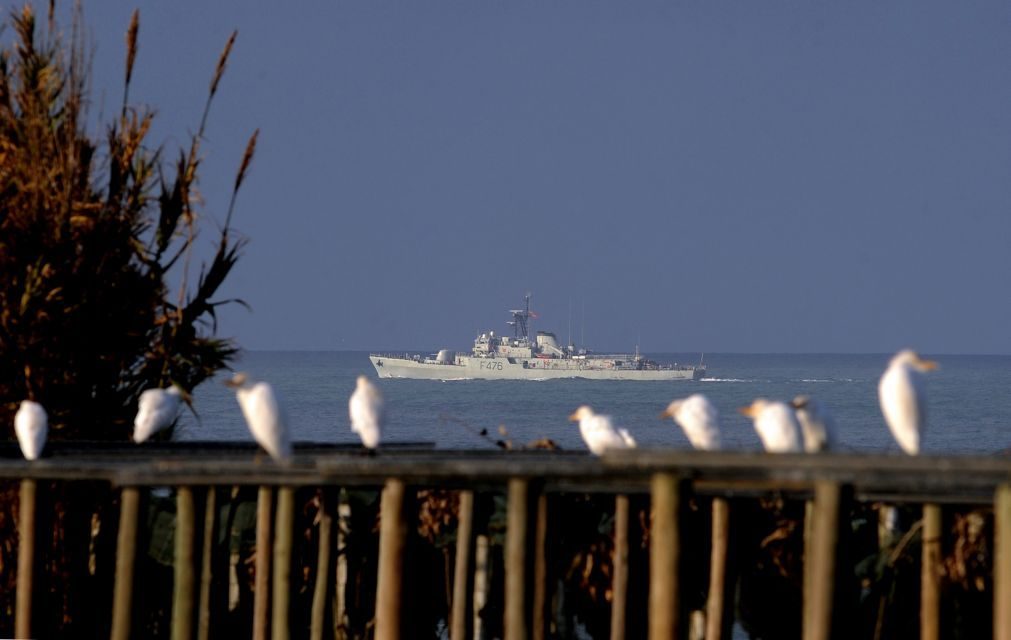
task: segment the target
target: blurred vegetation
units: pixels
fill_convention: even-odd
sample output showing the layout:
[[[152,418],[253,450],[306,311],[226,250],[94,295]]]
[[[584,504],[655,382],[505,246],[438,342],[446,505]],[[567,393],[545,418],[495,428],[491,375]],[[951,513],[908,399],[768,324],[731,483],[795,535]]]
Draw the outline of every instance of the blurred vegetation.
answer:
[[[83,40],[80,8],[75,9],[69,37],[60,32],[51,2],[45,28],[30,5],[10,14],[0,50],[0,422],[9,425],[21,399],[41,401],[50,415],[50,438],[127,439],[140,392],[175,383],[188,390],[227,365],[237,351],[234,342],[216,337],[216,307],[231,301],[218,299],[218,292],[238,258],[244,241],[229,230],[235,199],[253,156],[257,133],[252,134],[241,162],[224,224],[217,232],[214,259],[196,269],[194,255],[200,228],[198,177],[207,116],[236,36],[231,36],[215,68],[201,122],[175,158],[147,140],[156,112],[127,101],[138,48],[139,17],[135,11],[128,28],[122,106],[110,122],[96,124],[97,134],[88,133],[90,54]]]

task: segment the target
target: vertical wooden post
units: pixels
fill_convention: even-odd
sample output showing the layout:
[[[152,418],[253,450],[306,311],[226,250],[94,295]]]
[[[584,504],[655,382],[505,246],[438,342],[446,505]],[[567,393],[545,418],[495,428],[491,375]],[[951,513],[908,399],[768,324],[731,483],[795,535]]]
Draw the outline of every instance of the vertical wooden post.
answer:
[[[272,640],[287,640],[289,632],[290,573],[291,569],[295,490],[291,487],[283,487],[278,490],[275,530],[274,555],[273,561],[274,569],[273,585]]]
[[[338,499],[337,510],[337,557],[335,565],[335,580],[333,621],[334,639],[339,640],[345,637],[350,623],[347,612],[347,587],[349,575],[348,544],[348,536],[350,532],[351,507],[346,492],[342,491]]]
[[[610,636],[611,640],[624,640],[626,631],[626,615],[628,584],[628,561],[629,499],[627,495],[617,495],[615,499],[614,532],[614,548],[612,562],[613,569],[612,578],[612,604]]]
[[[727,569],[728,565],[730,510],[728,500],[718,497],[712,500],[712,533],[709,587],[706,609],[706,618],[705,639],[710,640],[717,640],[723,637],[729,625],[729,615],[732,611],[732,606],[728,606],[728,595],[732,594],[732,589],[728,589]]]
[[[254,561],[255,570],[254,589],[253,640],[267,640],[267,629],[269,597],[268,593],[271,558],[271,540],[272,536],[271,523],[273,496],[272,489],[268,486],[261,486],[258,492],[256,526],[256,543]]]
[[[654,474],[651,481],[652,517],[650,536],[650,571],[648,637],[652,640],[668,640],[682,637],[683,618],[679,591],[680,547],[679,515],[681,507],[681,486],[674,474],[663,472]]]
[[[805,580],[805,586],[808,590],[804,595],[804,605],[803,636],[804,640],[826,640],[830,637],[832,622],[832,605],[834,594],[840,499],[840,488],[837,483],[829,481],[816,481],[810,542],[805,552],[805,563],[810,562],[810,575],[817,576],[817,580]],[[804,568],[807,575],[808,568]]]
[[[120,517],[118,534],[111,635],[111,640],[126,640],[130,637],[131,615],[139,503],[139,491],[137,487],[124,487],[121,492]]]
[[[375,640],[394,640],[400,637],[401,629],[402,572],[406,540],[406,524],[403,512],[404,508],[405,486],[404,481],[397,479],[388,479],[385,484],[381,499],[380,532],[377,586]]]
[[[995,640],[1011,640],[1011,484],[1002,484],[997,489],[995,499],[994,586],[994,599],[993,606],[994,618],[993,627]]]
[[[325,489],[320,491],[319,498],[318,557],[312,603],[310,623],[310,640],[322,640],[324,628],[326,604],[328,600],[331,550],[332,506],[328,497],[328,493]]]
[[[18,551],[16,585],[15,635],[19,638],[32,638],[32,605],[34,585],[35,545],[36,499],[37,480],[25,478],[20,483],[19,511]]]
[[[213,580],[213,554],[215,542],[217,512],[216,499],[217,491],[215,486],[209,486],[206,491],[205,511],[203,527],[200,589],[197,622],[197,640],[209,640],[210,636],[211,616],[210,605]]]
[[[547,629],[548,569],[547,553],[549,522],[548,495],[542,492],[538,495],[537,504],[534,543],[534,554],[532,620],[532,640],[545,640]]]
[[[505,640],[525,640],[528,636],[528,629],[526,611],[526,602],[528,519],[529,504],[528,499],[529,481],[523,478],[511,478],[508,485],[507,522],[505,558],[505,605],[504,634]]]
[[[942,515],[940,506],[936,504],[924,504],[923,509],[921,583],[921,603],[920,620],[921,640],[938,640],[940,636],[940,598]]]
[[[475,548],[474,552],[475,560],[473,606],[473,636],[475,640],[485,640],[487,636],[483,622],[482,612],[487,603],[490,590],[489,576],[490,572],[490,543],[488,535],[478,535],[475,540]]]
[[[193,630],[194,589],[195,583],[194,566],[195,509],[192,488],[180,486],[177,490],[176,528],[174,534],[174,574],[171,636],[173,640],[187,640],[191,638]]]
[[[805,501],[804,507],[803,533],[802,598],[802,622],[806,630],[812,619],[811,607],[814,600],[812,593],[813,586],[812,581],[815,574],[814,557],[815,501],[813,496]]]
[[[467,616],[470,590],[471,562],[473,538],[474,491],[461,491],[459,498],[459,510],[453,586],[453,596],[451,608],[450,640],[466,640],[468,624]]]

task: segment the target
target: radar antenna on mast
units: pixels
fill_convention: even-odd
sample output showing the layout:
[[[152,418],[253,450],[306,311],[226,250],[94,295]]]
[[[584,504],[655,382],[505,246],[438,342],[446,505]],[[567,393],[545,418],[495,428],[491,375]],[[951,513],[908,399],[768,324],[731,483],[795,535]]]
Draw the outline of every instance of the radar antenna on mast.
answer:
[[[527,293],[524,299],[526,308],[518,310],[514,309],[510,311],[514,319],[506,323],[514,327],[514,338],[528,338],[528,323],[530,318],[537,318],[536,314],[530,311],[530,302],[531,294]]]

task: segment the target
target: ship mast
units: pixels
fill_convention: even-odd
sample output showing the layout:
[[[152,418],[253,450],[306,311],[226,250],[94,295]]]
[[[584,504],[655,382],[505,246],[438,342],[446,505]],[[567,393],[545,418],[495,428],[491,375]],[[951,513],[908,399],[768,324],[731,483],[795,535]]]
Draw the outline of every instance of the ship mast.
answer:
[[[514,338],[523,338],[528,339],[528,321],[531,316],[529,303],[531,295],[528,292],[525,296],[525,308],[520,310],[513,309],[509,311],[513,315],[513,320],[506,323],[514,327]]]

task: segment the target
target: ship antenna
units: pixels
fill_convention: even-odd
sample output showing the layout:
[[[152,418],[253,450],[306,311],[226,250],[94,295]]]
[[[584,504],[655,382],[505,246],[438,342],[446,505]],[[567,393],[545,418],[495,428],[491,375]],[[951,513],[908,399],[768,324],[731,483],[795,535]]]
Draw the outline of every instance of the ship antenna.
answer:
[[[571,325],[572,303],[571,296],[569,297],[568,314],[568,330],[567,345],[567,349],[571,354],[572,350],[572,329]]]
[[[580,347],[584,349],[585,341],[585,299],[583,299],[581,303],[581,326]]]

